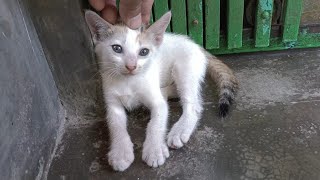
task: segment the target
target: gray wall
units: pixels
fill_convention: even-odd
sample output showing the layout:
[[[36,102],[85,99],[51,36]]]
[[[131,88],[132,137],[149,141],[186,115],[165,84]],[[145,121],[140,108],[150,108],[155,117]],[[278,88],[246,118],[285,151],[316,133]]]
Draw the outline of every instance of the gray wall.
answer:
[[[59,115],[63,115],[61,109],[56,86],[48,65],[30,20],[21,4],[15,0],[11,1],[0,0],[0,68],[0,151],[1,155],[0,160],[0,167],[1,179],[33,179],[44,171],[49,160],[54,146],[58,128],[62,119]]]
[[[65,118],[77,114],[80,118],[85,109],[95,107],[97,90],[94,75],[97,71],[92,51],[92,45],[89,33],[84,23],[80,3],[76,1],[22,0],[0,0],[0,129],[0,179],[29,179],[44,178],[49,165],[59,132],[58,130]]]
[[[25,5],[32,18],[36,30],[49,64],[54,76],[60,95],[68,109],[77,110],[84,101],[93,105],[95,101],[91,101],[96,97],[96,83],[93,81],[97,79],[97,65],[94,59],[94,55],[91,37],[84,20],[81,1],[75,0],[70,1],[62,0],[26,0]]]

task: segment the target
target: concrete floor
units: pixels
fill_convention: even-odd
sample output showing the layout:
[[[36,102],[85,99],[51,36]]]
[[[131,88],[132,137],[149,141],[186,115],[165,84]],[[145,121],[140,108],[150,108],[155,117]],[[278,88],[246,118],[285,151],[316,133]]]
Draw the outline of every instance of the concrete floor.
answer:
[[[103,118],[103,112],[97,108],[93,108],[84,113],[79,112],[80,121],[69,124],[49,172],[48,180],[67,179],[81,180],[120,179],[179,179],[183,180],[194,179],[215,179],[220,180],[247,179],[320,180],[320,56],[320,49],[301,50],[226,56],[220,57],[233,69],[241,84],[241,89],[238,95],[237,100],[230,117],[222,121],[216,116],[217,105],[215,88],[209,80],[204,86],[205,111],[201,122],[189,142],[182,149],[170,151],[170,156],[164,165],[159,168],[153,169],[144,164],[141,158],[141,146],[144,139],[145,129],[149,115],[145,109],[139,109],[129,115],[129,131],[135,146],[135,161],[128,170],[122,173],[112,171],[111,167],[107,164],[106,154],[108,150],[108,131]],[[181,111],[178,102],[170,102],[171,113],[170,120],[170,126],[177,120]]]

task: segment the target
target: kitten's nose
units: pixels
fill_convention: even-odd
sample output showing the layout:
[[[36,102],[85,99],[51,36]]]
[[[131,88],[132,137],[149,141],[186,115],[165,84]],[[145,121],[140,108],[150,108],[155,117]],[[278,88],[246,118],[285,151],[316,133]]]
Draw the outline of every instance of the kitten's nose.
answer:
[[[125,66],[127,70],[132,71],[136,69],[136,66],[129,66],[127,65]]]

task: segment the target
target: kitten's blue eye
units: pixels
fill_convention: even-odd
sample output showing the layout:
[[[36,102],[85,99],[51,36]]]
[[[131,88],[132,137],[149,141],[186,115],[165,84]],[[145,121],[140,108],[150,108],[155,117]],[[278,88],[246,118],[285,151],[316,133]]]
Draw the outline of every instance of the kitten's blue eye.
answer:
[[[122,47],[119,45],[112,45],[112,48],[114,52],[118,53],[122,53]]]
[[[144,48],[140,50],[139,55],[141,56],[145,56],[149,54],[149,49],[145,48]]]

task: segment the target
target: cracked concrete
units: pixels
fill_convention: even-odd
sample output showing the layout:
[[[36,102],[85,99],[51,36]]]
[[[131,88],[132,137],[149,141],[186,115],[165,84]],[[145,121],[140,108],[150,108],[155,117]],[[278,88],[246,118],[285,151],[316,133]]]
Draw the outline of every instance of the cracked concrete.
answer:
[[[216,113],[217,93],[213,84],[209,80],[204,86],[205,110],[200,124],[185,147],[178,150],[170,150],[170,156],[164,165],[159,168],[153,169],[144,164],[141,158],[141,149],[145,134],[145,129],[150,113],[144,109],[137,109],[129,115],[129,131],[135,146],[135,161],[128,170],[122,173],[114,172],[107,163],[106,154],[108,150],[108,131],[101,110],[92,109],[90,113],[84,112],[86,118],[80,121],[89,123],[84,123],[80,126],[71,126],[67,128],[66,132],[50,170],[48,179],[90,179],[94,180],[105,179],[214,179],[222,180],[227,179],[296,179],[315,180],[320,179],[320,138],[319,134],[320,122],[320,49],[301,50],[222,56],[223,60],[233,68],[242,85],[232,112],[231,116],[223,121],[217,118]],[[181,112],[178,102],[170,102],[170,127],[178,119]]]

